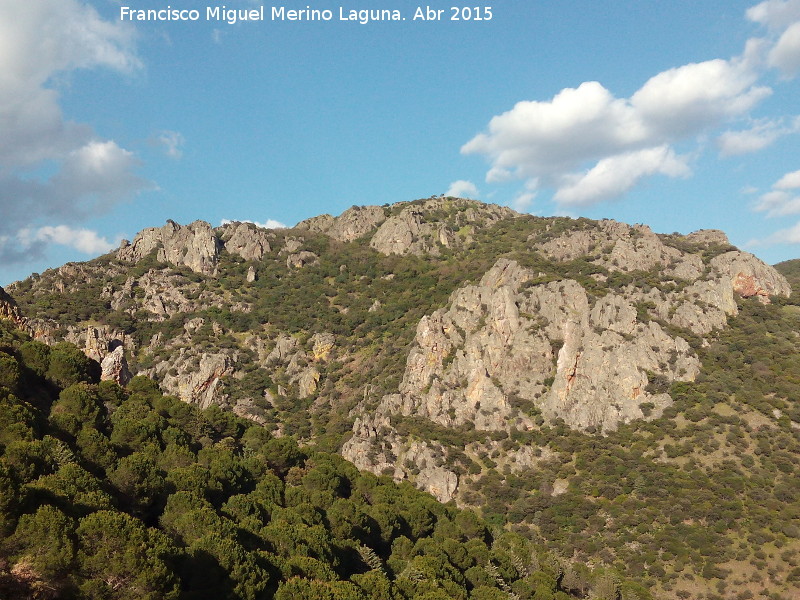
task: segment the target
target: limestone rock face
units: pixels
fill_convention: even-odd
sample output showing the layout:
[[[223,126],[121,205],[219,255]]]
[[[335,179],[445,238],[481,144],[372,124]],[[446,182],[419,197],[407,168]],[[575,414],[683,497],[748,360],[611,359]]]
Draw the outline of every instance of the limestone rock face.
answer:
[[[182,226],[170,220],[162,228],[148,228],[138,234],[130,245],[122,247],[117,251],[117,257],[121,260],[129,262],[138,262],[155,250],[157,260],[177,265],[186,265],[195,272],[210,275],[214,273],[222,245],[209,224],[203,221],[196,221],[186,226]]]
[[[101,366],[101,380],[106,381],[113,381],[124,387],[132,378],[127,362],[124,355],[124,346],[118,345],[102,359]]]
[[[439,255],[441,247],[450,247],[470,240],[472,232],[477,228],[489,226],[499,220],[517,215],[514,211],[508,208],[495,205],[489,205],[466,199],[442,198],[434,198],[421,203],[411,203],[398,213],[386,219],[373,236],[369,246],[384,254],[428,254]]]
[[[335,337],[333,334],[326,332],[322,332],[313,335],[311,339],[313,360],[317,362],[326,360],[330,357],[331,353],[335,346]]]
[[[298,269],[308,265],[313,265],[319,263],[319,258],[315,253],[308,251],[301,251],[288,255],[286,263],[288,268],[293,268]]]
[[[221,379],[227,375],[232,374],[236,358],[224,353],[211,353],[198,355],[182,347],[170,368],[175,370],[175,375],[169,372],[163,377],[162,386],[167,392],[176,395],[185,402],[195,404],[202,408],[206,408],[214,404],[225,404],[226,400],[221,390]]]
[[[262,259],[266,253],[271,251],[270,241],[270,232],[251,223],[235,222],[224,225],[220,229],[220,239],[229,253],[238,255],[249,261],[257,261]]]
[[[285,371],[289,384],[294,387],[297,397],[304,398],[312,395],[318,390],[321,374],[316,365],[330,359],[335,347],[335,336],[327,332],[320,332],[311,337],[306,347],[311,351],[306,351],[297,338],[283,334],[276,339],[275,346],[264,359],[265,366],[272,367],[279,365],[285,367]],[[259,351],[259,356],[263,355],[263,351]]]
[[[458,489],[459,481],[458,476],[445,465],[446,450],[439,442],[418,440],[408,441],[401,438],[388,427],[388,419],[384,422],[380,419],[370,421],[357,419],[353,438],[347,442],[342,454],[360,469],[367,470],[377,474],[388,474],[398,481],[408,478],[408,465],[413,465],[418,472],[415,478],[417,486],[429,492],[441,502],[448,502],[454,498]]]
[[[600,220],[597,225],[589,228],[570,231],[534,248],[554,260],[565,261],[600,254],[593,262],[613,272],[645,271],[658,267],[667,275],[693,281],[702,275],[703,269],[702,258],[696,254],[686,253],[667,245],[645,225],[637,225],[631,226],[611,220]]]
[[[442,224],[429,224],[424,222],[422,213],[413,209],[406,209],[399,215],[393,216],[386,220],[373,237],[369,246],[384,254],[422,254],[428,252],[438,255],[439,251],[436,241],[447,247],[451,242],[448,232]]]
[[[763,303],[769,303],[769,297],[775,295],[789,296],[791,292],[790,286],[785,278],[773,268],[765,264],[754,256],[748,253],[739,251],[732,251],[720,255],[711,260],[710,266],[731,279],[734,290],[743,297],[750,297],[755,296]]]
[[[337,240],[346,242],[355,240],[366,235],[377,227],[385,218],[384,208],[377,206],[355,206],[346,210],[338,218],[330,215],[323,215],[302,221],[297,224],[297,228],[325,234]]]
[[[122,331],[116,330],[106,325],[82,327],[72,325],[66,328],[66,333],[63,339],[82,349],[84,354],[101,365],[101,380],[107,380],[114,381],[120,385],[126,385],[132,377],[125,355],[125,351],[134,351],[133,346]],[[40,340],[50,344],[58,341],[48,333],[41,336]],[[43,332],[55,327],[56,323],[42,324],[40,326]]]
[[[267,364],[280,363],[288,363],[294,355],[298,353],[300,348],[299,341],[294,337],[286,335],[279,336],[273,349],[266,358]]]
[[[111,284],[107,285],[100,296],[109,299],[111,308],[117,310],[123,310],[132,303],[138,303],[143,308],[153,314],[153,320],[163,320],[171,317],[179,313],[191,312],[203,305],[205,298],[197,293],[200,284],[187,282],[179,275],[150,271],[139,277],[128,277],[122,285],[118,286]],[[195,300],[190,300],[188,296],[197,296]]]
[[[317,233],[325,233],[331,228],[336,221],[336,218],[329,214],[324,214],[306,219],[296,224],[294,229],[302,229]]]
[[[27,320],[23,317],[19,308],[13,298],[0,286],[0,319],[6,319],[11,321],[19,328],[25,330],[26,328]]]
[[[512,209],[495,205],[489,205],[467,199],[438,197],[426,200],[394,205],[399,211],[387,217],[389,209],[377,206],[353,207],[345,211],[338,217],[323,215],[302,221],[297,224],[297,228],[325,234],[339,241],[352,241],[374,232],[370,242],[371,247],[384,254],[439,254],[442,247],[451,247],[471,240],[471,236],[476,228],[485,227],[501,219],[518,215]]]
[[[299,372],[296,378],[298,389],[298,396],[301,398],[305,398],[312,395],[317,389],[320,378],[320,373],[315,367],[309,367]]]
[[[440,309],[420,321],[398,394],[386,396],[376,412],[420,416],[449,428],[472,422],[476,429],[491,431],[530,426],[530,419],[511,405],[524,404],[540,409],[546,416],[563,418],[570,426],[581,429],[611,430],[621,422],[644,416],[638,404],[648,401],[663,406],[667,400],[647,393],[648,372],[671,379],[691,380],[699,370],[699,361],[685,340],[669,336],[655,321],[640,322],[633,294],[610,293],[592,303],[583,287],[573,279],[526,286],[536,274],[514,262],[501,258],[477,285],[466,286],[453,292],[448,309]]]
[[[617,251],[643,271],[663,264],[681,284],[660,289],[647,285],[627,285],[593,296],[575,279],[540,280],[538,273],[506,258],[499,259],[477,284],[464,286],[452,293],[448,305],[421,319],[398,392],[384,396],[373,411],[361,414],[354,423],[353,436],[342,448],[343,456],[376,473],[391,472],[396,479],[412,477],[418,485],[446,500],[458,486],[457,474],[440,459],[444,451],[433,442],[401,437],[392,422],[402,417],[421,418],[451,430],[463,426],[482,431],[523,431],[535,428],[535,414],[551,422],[561,418],[570,428],[606,433],[631,420],[657,418],[673,401],[666,392],[671,381],[692,381],[700,371],[700,361],[689,343],[666,325],[678,326],[699,337],[726,326],[727,317],[737,312],[734,292],[742,293],[735,278],[752,277],[753,289],[789,294],[785,280],[773,269],[745,253],[726,253],[713,260],[707,270],[699,257],[664,245],[655,234],[609,222],[599,231],[572,232],[569,237],[589,255],[598,244],[614,243],[607,252]],[[564,260],[580,255],[556,239],[549,244],[548,251]],[[411,459],[427,455],[431,453],[427,472]],[[417,465],[417,473],[412,475],[405,459]],[[618,261],[619,270],[634,270]]]
[[[85,355],[101,364],[107,355],[119,346],[125,346],[126,341],[124,332],[113,329],[107,326],[95,326],[91,325],[85,328],[81,328],[73,326],[67,328],[67,332],[64,339],[82,348]]]
[[[715,244],[722,246],[727,246],[731,244],[727,236],[723,231],[715,229],[703,229],[688,234],[684,236],[686,240],[693,244],[706,245],[706,246]]]

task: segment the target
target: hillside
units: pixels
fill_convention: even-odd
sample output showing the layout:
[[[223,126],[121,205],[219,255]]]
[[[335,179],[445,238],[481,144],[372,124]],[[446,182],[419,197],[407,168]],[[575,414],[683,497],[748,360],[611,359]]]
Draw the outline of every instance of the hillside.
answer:
[[[147,229],[109,255],[37,275],[9,287],[37,340],[73,342],[104,367],[102,377],[125,384],[132,373],[154,378],[163,391],[202,408],[216,406],[262,425],[272,436],[293,436],[321,452],[339,452],[360,468],[414,484],[442,500],[477,509],[491,527],[508,529],[580,561],[608,565],[639,579],[660,598],[795,597],[800,586],[800,514],[797,304],[786,277],[796,280],[794,265],[768,266],[731,246],[721,231],[658,235],[641,225],[520,215],[506,208],[453,198],[433,198],[383,207],[354,207],[338,217],[322,215],[285,230],[265,230],[243,222],[213,228],[204,222]]]
[[[650,598],[640,585],[621,580],[614,572],[568,561],[512,532],[493,531],[473,512],[444,506],[410,486],[361,472],[338,456],[297,446],[290,437],[272,438],[264,428],[213,407],[205,411],[162,395],[151,380],[136,376],[124,389],[111,381],[98,382],[97,364],[68,342],[49,346],[30,339],[8,319],[0,319],[0,424],[0,598],[239,599],[365,600],[369,598],[485,599],[534,597],[570,600],[590,591],[639,599]]]

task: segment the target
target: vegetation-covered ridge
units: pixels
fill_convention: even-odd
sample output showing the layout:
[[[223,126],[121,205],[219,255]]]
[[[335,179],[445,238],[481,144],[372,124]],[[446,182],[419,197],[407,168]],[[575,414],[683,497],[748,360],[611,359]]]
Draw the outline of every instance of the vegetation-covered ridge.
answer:
[[[0,320],[0,598],[237,599],[498,599],[513,598],[564,599],[585,597],[644,600],[651,597],[644,587],[622,579],[612,568],[592,568],[547,551],[543,546],[503,529],[491,529],[475,512],[442,505],[409,484],[398,485],[387,478],[359,472],[339,456],[297,446],[290,437],[274,438],[264,428],[213,407],[205,411],[162,394],[151,380],[136,376],[125,389],[112,382],[98,382],[97,365],[71,344],[45,345],[16,330],[9,320]]]
[[[36,338],[54,345],[66,338],[100,361],[111,345],[122,343],[132,372],[149,375],[165,390],[196,406],[221,406],[258,423],[279,440],[292,436],[311,445],[307,457],[350,449],[356,462],[433,491],[444,489],[461,507],[471,507],[495,536],[518,534],[539,549],[633,576],[657,597],[728,600],[796,598],[800,586],[800,488],[798,300],[779,273],[731,246],[720,231],[657,235],[647,228],[608,221],[533,217],[463,199],[437,198],[381,207],[354,207],[339,217],[321,216],[287,230],[263,230],[246,223],[214,228],[201,223],[147,230],[117,252],[87,263],[67,265],[10,286]],[[777,267],[799,289],[796,262]],[[557,585],[579,596],[582,592],[556,579]],[[570,399],[560,414],[559,393]]]

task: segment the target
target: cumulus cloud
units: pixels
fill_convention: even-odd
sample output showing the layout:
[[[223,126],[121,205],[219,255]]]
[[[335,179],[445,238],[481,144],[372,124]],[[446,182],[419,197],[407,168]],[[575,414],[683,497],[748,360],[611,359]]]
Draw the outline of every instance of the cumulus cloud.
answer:
[[[686,177],[692,172],[686,163],[686,158],[676,156],[673,150],[667,146],[662,146],[613,156],[599,161],[594,167],[583,175],[567,175],[553,198],[562,205],[571,206],[585,206],[604,200],[615,198],[627,192],[643,178],[657,173],[672,177]]]
[[[783,30],[796,21],[800,20],[800,0],[767,0],[752,7],[746,11],[747,18],[775,30]]]
[[[783,190],[800,188],[800,170],[788,173],[779,179],[773,186],[776,189]]]
[[[478,195],[478,189],[471,181],[465,180],[456,180],[450,184],[449,189],[445,192],[445,196],[472,198],[476,198]]]
[[[747,18],[766,27],[767,37],[748,39],[740,56],[685,64],[654,75],[629,97],[619,97],[595,80],[562,90],[549,99],[520,101],[508,111],[492,118],[486,129],[462,146],[461,153],[483,155],[489,163],[485,181],[492,183],[536,178],[542,187],[554,189],[553,199],[560,205],[586,206],[622,195],[651,176],[684,177],[690,173],[688,156],[677,156],[674,145],[689,143],[700,149],[703,139],[726,125],[750,121],[750,127],[722,132],[717,139],[721,155],[729,156],[762,150],[784,135],[800,131],[800,121],[796,117],[790,125],[783,119],[753,121],[750,114],[773,90],[758,81],[770,67],[779,69],[785,76],[800,73],[800,0],[767,0],[747,10]]]
[[[773,190],[760,196],[753,209],[759,212],[765,212],[768,217],[774,217],[791,215],[800,213],[800,198],[781,190]]]
[[[134,51],[133,31],[122,24],[103,20],[92,6],[78,0],[34,0],[27,2],[0,2],[0,162],[0,208],[4,217],[0,224],[0,257],[7,261],[22,261],[24,257],[13,244],[19,241],[17,231],[48,221],[73,222],[107,209],[116,203],[153,185],[135,175],[136,157],[113,141],[100,139],[88,124],[69,122],[62,113],[57,90],[52,87],[54,78],[78,69],[105,68],[128,74],[142,66]],[[42,235],[28,249],[32,256],[39,245],[57,241],[55,237]]]
[[[800,70],[800,22],[797,22],[788,28],[781,36],[776,44],[771,50],[768,57],[770,66],[779,69],[786,77],[794,77]]]
[[[563,204],[588,205],[617,196],[627,191],[643,178],[658,173],[673,177],[686,176],[689,172],[686,158],[676,156],[669,144],[698,136],[728,120],[745,114],[770,93],[769,88],[756,85],[755,50],[752,44],[740,58],[688,64],[656,74],[629,98],[618,98],[597,81],[586,82],[575,88],[564,89],[550,100],[519,102],[509,111],[491,119],[487,131],[476,136],[461,148],[463,154],[483,154],[491,164],[486,181],[493,182],[517,178],[538,178],[544,185],[556,188],[555,200]]]
[[[717,140],[721,156],[735,156],[759,151],[769,146],[781,137],[800,131],[800,118],[795,117],[789,125],[785,125],[783,119],[762,119],[755,122],[748,130],[728,131],[721,134]]]
[[[278,229],[287,228],[287,225],[279,221],[272,219],[268,219],[264,222],[259,222],[251,220],[243,219],[236,219],[232,220],[228,219],[221,219],[221,225],[224,225],[236,222],[241,222],[254,224],[258,227],[268,229]]]
[[[94,231],[83,228],[73,228],[66,225],[44,226],[34,230],[27,229],[20,231],[17,237],[21,246],[27,247],[37,242],[50,242],[70,247],[88,255],[96,255],[106,253],[113,249],[114,245]]]
[[[800,171],[795,171],[786,174],[782,177],[772,186],[772,190],[761,195],[752,208],[758,212],[765,212],[767,217],[776,217],[796,214],[800,214],[800,196],[793,194],[790,190],[800,189]]]
[[[770,31],[773,37],[777,36],[777,40],[773,39],[773,43],[768,55],[768,65],[779,70],[787,77],[794,77],[800,70],[800,0],[768,0],[749,9],[746,14],[750,20],[766,26]]]

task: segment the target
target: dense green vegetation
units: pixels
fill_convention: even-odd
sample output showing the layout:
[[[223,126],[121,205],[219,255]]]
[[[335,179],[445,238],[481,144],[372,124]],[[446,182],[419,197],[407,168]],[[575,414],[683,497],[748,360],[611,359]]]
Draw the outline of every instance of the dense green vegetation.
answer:
[[[96,366],[72,345],[45,346],[14,330],[9,322],[0,321],[0,598],[294,599],[478,599],[527,598],[564,600],[591,592],[598,598],[648,599],[645,588],[623,580],[613,571],[571,562],[512,532],[489,528],[476,513],[442,505],[409,484],[397,485],[388,479],[360,472],[338,456],[297,446],[290,437],[272,438],[265,429],[214,408],[204,411],[162,395],[152,381],[138,376],[124,389],[111,382],[97,383]]]

